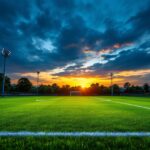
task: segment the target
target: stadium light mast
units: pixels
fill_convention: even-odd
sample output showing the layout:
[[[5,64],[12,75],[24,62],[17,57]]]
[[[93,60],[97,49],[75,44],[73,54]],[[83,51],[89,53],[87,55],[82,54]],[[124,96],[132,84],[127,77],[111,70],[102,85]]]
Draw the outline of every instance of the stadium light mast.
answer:
[[[2,56],[4,57],[3,66],[3,75],[2,88],[2,96],[6,95],[5,94],[5,79],[6,65],[6,59],[11,55],[11,51],[3,48],[2,51]]]
[[[111,85],[111,96],[115,95],[114,94],[113,83],[113,78],[114,74],[112,73],[110,73]]]
[[[37,71],[37,95],[39,95],[39,77],[40,71]]]

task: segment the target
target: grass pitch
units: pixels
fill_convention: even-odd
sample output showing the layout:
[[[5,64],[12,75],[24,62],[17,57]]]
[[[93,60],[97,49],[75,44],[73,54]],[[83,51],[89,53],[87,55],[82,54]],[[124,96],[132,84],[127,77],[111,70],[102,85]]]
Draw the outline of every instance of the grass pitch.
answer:
[[[150,131],[150,97],[111,97],[107,96],[103,97],[102,96],[94,97],[63,97],[59,96],[49,97],[34,97],[8,97],[0,98],[0,131],[64,131],[102,131],[111,132],[109,131],[117,132],[119,131],[124,132],[129,131],[146,132]],[[78,138],[58,138],[60,137],[52,138],[36,138],[30,137],[26,138],[8,137],[0,137],[0,148],[5,149],[12,147],[18,149],[27,149],[27,144],[31,149],[34,148],[39,149],[51,147],[51,149],[55,149],[60,147],[65,149],[69,149],[69,147],[72,149],[80,147],[80,149],[93,149],[93,145],[95,145],[95,149],[103,148],[108,149],[116,149],[120,144],[129,149],[135,148],[136,150],[137,143],[140,144],[142,149],[148,149],[150,146],[150,137],[144,138],[97,138],[86,137]]]

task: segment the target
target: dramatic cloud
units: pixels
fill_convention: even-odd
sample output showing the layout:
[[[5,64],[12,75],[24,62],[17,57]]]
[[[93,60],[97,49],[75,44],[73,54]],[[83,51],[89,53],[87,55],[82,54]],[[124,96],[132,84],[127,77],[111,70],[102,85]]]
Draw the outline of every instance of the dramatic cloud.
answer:
[[[49,1],[45,0],[26,0],[18,1],[0,0],[0,48],[6,47],[12,51],[12,55],[8,62],[9,64],[8,69],[9,73],[13,73],[13,78],[15,73],[32,72],[39,70],[43,72],[48,72],[54,76],[95,76],[107,74],[109,72],[114,71],[114,72],[135,70],[150,69],[150,4],[149,0],[144,0],[144,2],[140,0],[111,0],[53,0]]]

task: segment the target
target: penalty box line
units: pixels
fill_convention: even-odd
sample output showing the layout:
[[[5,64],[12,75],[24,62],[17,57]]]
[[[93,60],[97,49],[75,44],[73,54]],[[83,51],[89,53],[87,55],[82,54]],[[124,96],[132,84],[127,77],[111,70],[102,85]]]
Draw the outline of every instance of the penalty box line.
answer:
[[[103,100],[102,98],[102,100],[98,98],[95,98],[101,100],[102,101],[106,101],[115,103],[122,104],[135,107],[146,109],[150,110],[150,107],[147,107],[139,105],[129,103],[117,101],[115,101],[108,99]]]
[[[146,109],[150,110],[150,108],[148,107],[138,105],[124,102],[116,101],[112,101],[111,99],[111,102],[115,103],[122,104],[135,107]]]
[[[25,131],[15,132],[11,132],[3,131],[5,132],[0,132],[0,136],[3,137],[25,137],[29,136],[38,137],[47,137],[45,136],[50,137],[150,137],[150,132],[37,132]]]

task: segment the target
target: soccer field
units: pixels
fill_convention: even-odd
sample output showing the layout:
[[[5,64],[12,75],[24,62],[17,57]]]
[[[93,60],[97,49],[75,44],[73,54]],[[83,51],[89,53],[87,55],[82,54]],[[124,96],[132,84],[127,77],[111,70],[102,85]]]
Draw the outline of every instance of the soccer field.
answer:
[[[67,97],[55,96],[51,97],[41,96],[37,97],[33,96],[31,97],[8,97],[0,98],[0,131],[11,132],[27,131],[34,132],[115,132],[150,132],[150,97],[111,97],[107,96],[83,97]],[[112,144],[110,141],[116,140],[116,138],[104,137],[100,139],[92,137],[68,137],[61,138],[57,137],[43,137],[43,139],[47,138],[45,142],[51,143],[47,140],[53,141],[53,146],[59,145],[59,142],[65,143],[67,141],[72,145],[80,139],[78,138],[82,138],[83,142],[88,141],[85,145],[85,148],[91,141],[96,142],[104,140],[103,145],[107,140]],[[150,146],[150,141],[149,137],[140,137],[140,140],[136,138],[136,142],[139,140],[146,149]],[[8,140],[12,141],[17,139],[17,137],[1,137],[0,143],[4,146],[6,141]],[[130,143],[132,138],[125,137],[121,140],[124,144],[129,142]],[[40,139],[31,138],[27,143],[33,141],[33,145]],[[24,142],[30,137],[23,137],[22,142]],[[78,142],[78,146],[83,143]],[[55,141],[54,138],[59,138]],[[131,146],[133,144],[128,144]]]

